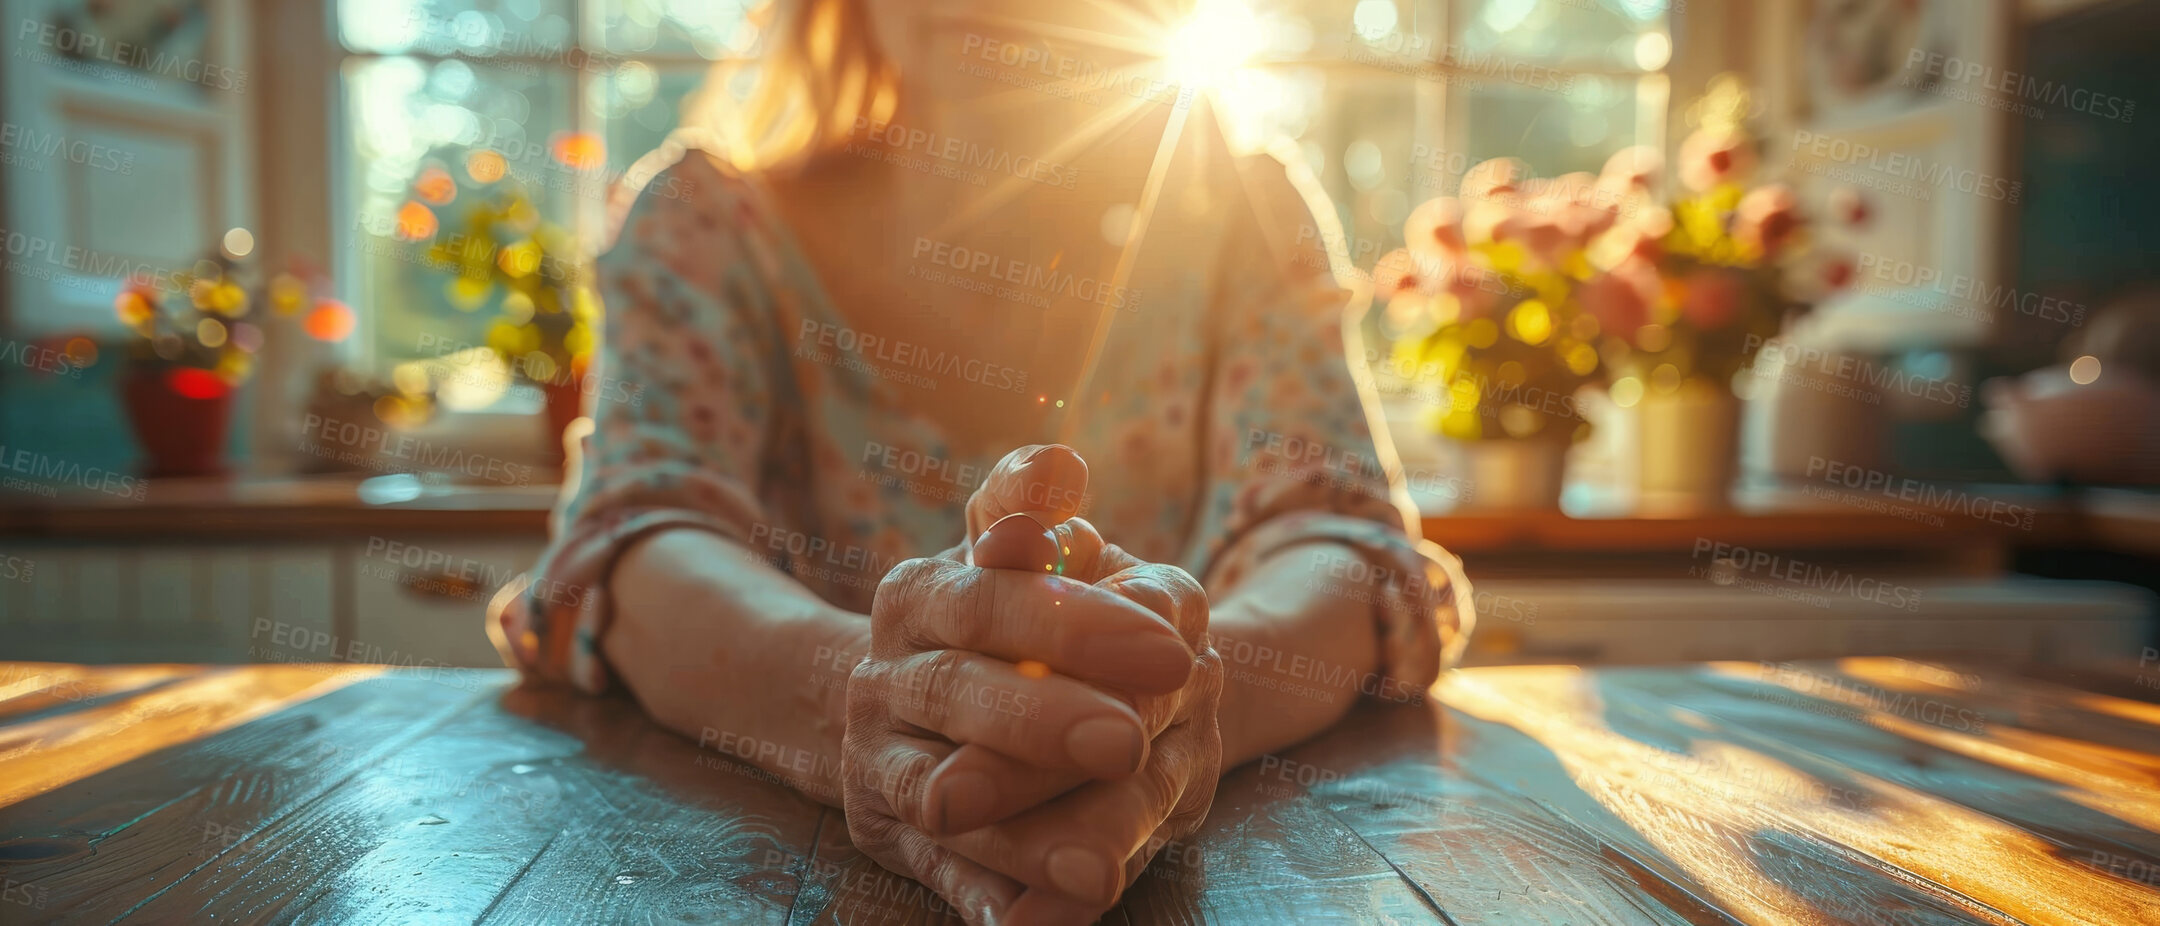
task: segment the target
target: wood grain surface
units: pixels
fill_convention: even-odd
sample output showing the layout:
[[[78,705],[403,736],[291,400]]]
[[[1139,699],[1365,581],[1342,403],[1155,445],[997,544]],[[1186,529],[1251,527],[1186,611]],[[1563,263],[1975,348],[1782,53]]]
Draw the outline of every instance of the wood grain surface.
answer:
[[[1363,705],[1328,735],[1229,773],[1201,834],[1166,847],[1104,923],[1795,924],[2156,924],[2160,911],[2160,706],[2015,674],[1882,659],[1782,665],[1720,664],[1645,669],[1495,668],[1451,672],[1422,703]],[[517,686],[508,671],[409,671],[346,666],[130,667],[0,664],[0,923],[642,923],[901,924],[958,922],[935,896],[856,853],[838,813],[645,720],[632,702]]]

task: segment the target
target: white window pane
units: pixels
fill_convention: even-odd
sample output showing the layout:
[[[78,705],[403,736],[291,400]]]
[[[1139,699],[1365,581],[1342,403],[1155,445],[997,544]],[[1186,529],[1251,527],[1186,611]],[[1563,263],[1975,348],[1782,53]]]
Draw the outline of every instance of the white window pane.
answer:
[[[446,55],[458,54],[482,57],[562,58],[576,45],[572,0],[339,0],[336,7],[340,39],[348,49],[365,52]]]
[[[1653,70],[1662,67],[1670,47],[1663,45],[1668,0],[1453,0],[1449,30],[1461,47],[1456,56],[1468,59],[1491,55],[1505,58],[1566,63],[1587,67]]]
[[[1557,92],[1509,83],[1455,86],[1448,100],[1460,133],[1460,154],[1428,170],[1427,185],[1445,185],[1431,194],[1453,193],[1463,167],[1494,157],[1516,157],[1526,161],[1537,176],[1550,177],[1573,171],[1598,172],[1612,153],[1637,142],[1639,125],[1656,126],[1651,110],[1663,107],[1663,96],[1656,91],[1662,77],[1627,79],[1590,75],[1569,75],[1566,88]],[[1657,145],[1659,141],[1654,135],[1643,138],[1643,143]]]
[[[694,55],[710,59],[738,57],[751,51],[760,31],[746,21],[747,13],[759,0],[589,0],[588,5],[597,23],[601,46],[610,53],[632,55]]]
[[[580,203],[604,195],[606,156],[596,140],[574,132],[567,112],[574,82],[564,73],[401,57],[349,61],[343,73],[348,171],[338,192],[351,223],[338,230],[348,262],[339,272],[367,319],[378,369],[403,359],[440,355],[445,347],[483,345],[512,290],[534,283],[525,277],[507,278],[497,268],[529,266],[551,285],[577,266],[574,230]],[[543,247],[546,262],[510,260]]]
[[[588,90],[587,111],[604,120],[610,158],[617,176],[643,154],[653,150],[681,121],[681,105],[705,79],[709,69],[696,65],[666,65],[639,61],[631,63],[610,73],[605,79],[593,81]]]

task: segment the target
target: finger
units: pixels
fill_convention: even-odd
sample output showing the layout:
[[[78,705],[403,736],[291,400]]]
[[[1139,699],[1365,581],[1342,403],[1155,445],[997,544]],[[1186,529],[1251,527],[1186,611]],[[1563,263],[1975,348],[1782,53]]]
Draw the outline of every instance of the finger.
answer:
[[[1183,686],[1191,674],[1194,650],[1165,619],[1121,595],[1064,578],[1003,570],[983,570],[942,560],[921,559],[902,562],[880,583],[872,604],[873,657],[893,661],[920,651],[945,649],[970,650],[1011,662],[1034,661],[1059,674],[1132,692],[1168,692]]]
[[[1017,513],[1006,516],[987,529],[974,542],[968,560],[978,568],[1014,570],[1037,574],[1061,575],[1065,573],[1061,539],[1032,514]]]
[[[851,840],[874,860],[891,871],[915,878],[930,887],[974,924],[1005,922],[1007,912],[1025,888],[1019,883],[938,845],[925,833],[887,816],[851,813],[847,815]]]
[[[1042,924],[1046,926],[1087,926],[1097,921],[1107,909],[1108,905],[1075,900],[1053,890],[1025,886],[1020,896],[1007,910],[1009,921],[1015,923]]]
[[[1033,677],[1021,674],[1012,664],[964,650],[938,650],[909,656],[893,665],[886,680],[889,716],[958,743],[981,745],[1042,769],[1076,769],[1095,777],[1124,777],[1143,766],[1148,740],[1138,715],[1122,700],[1094,686],[1055,674]]]
[[[1057,525],[1052,532],[1058,544],[1063,563],[1060,575],[1085,583],[1094,584],[1121,566],[1105,569],[1105,552],[1110,549],[1097,528],[1085,518],[1073,517]]]
[[[1209,620],[1209,601],[1204,589],[1190,573],[1174,565],[1142,562],[1119,571],[1097,583],[1097,587],[1114,593],[1145,608],[1176,629],[1187,646],[1197,650],[1205,639]],[[1117,555],[1124,556],[1123,551],[1112,547]],[[1113,559],[1106,554],[1105,561]]]
[[[1078,514],[1088,485],[1088,469],[1084,460],[1072,449],[1061,444],[1023,446],[1009,454],[997,464],[971,496],[967,505],[968,536],[975,537],[1009,514],[1032,513],[1044,525],[1055,525]]]
[[[998,823],[938,839],[939,844],[1030,887],[1051,889],[1072,899],[1108,908],[1125,886],[1126,862],[1141,849],[1175,808],[1195,764],[1182,754],[1177,761],[1154,760],[1140,773],[1119,780],[1091,782],[1062,797]]]
[[[866,788],[882,797],[886,804],[884,810],[901,822],[925,830],[928,786],[937,770],[956,748],[952,744],[887,728],[865,739],[856,749],[859,758],[848,769],[853,785]]]
[[[925,817],[932,825],[921,827],[935,837],[969,831],[1001,820],[1072,790],[1090,780],[1083,773],[1050,771],[1014,759],[982,746],[970,744],[955,748],[931,774],[925,789]]]

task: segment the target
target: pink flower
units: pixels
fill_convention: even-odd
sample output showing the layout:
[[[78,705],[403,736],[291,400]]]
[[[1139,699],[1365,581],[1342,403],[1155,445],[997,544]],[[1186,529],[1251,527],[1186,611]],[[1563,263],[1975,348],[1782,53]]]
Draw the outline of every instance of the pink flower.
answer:
[[[1782,184],[1770,184],[1751,191],[1742,198],[1735,212],[1735,235],[1744,245],[1767,258],[1775,255],[1801,226],[1794,192]]]
[[[1618,218],[1619,197],[1600,189],[1597,178],[1586,172],[1574,172],[1537,184],[1530,209],[1552,219],[1569,246],[1582,247],[1592,238],[1610,228]]]
[[[1693,272],[1684,281],[1685,294],[1680,305],[1682,317],[1697,327],[1708,330],[1720,328],[1731,322],[1737,313],[1745,296],[1745,281],[1737,274],[1724,270],[1707,269]]]
[[[1852,228],[1864,228],[1868,223],[1872,215],[1872,208],[1866,197],[1857,190],[1850,187],[1840,187],[1832,191],[1828,203],[1830,213],[1840,221]]]
[[[1522,161],[1511,158],[1497,158],[1481,162],[1465,172],[1460,184],[1461,201],[1471,204],[1492,200],[1512,205],[1519,202],[1523,184],[1528,175],[1527,167]]]
[[[1629,258],[1609,271],[1595,276],[1581,284],[1577,292],[1584,309],[1597,319],[1606,331],[1627,337],[1647,323],[1662,283],[1654,265],[1639,258]]]
[[[1679,174],[1682,182],[1690,191],[1703,192],[1727,182],[1740,183],[1752,174],[1757,160],[1755,151],[1746,136],[1731,130],[1714,131],[1705,129],[1691,134],[1681,145],[1679,156]]]
[[[1664,157],[1658,149],[1646,146],[1633,146],[1614,153],[1603,166],[1598,181],[1600,187],[1618,195],[1633,192],[1654,193],[1657,182],[1664,169]]]
[[[1412,210],[1405,223],[1405,240],[1408,247],[1415,253],[1429,253],[1436,249],[1455,254],[1463,254],[1467,248],[1463,227],[1465,211],[1461,202],[1453,197],[1440,197],[1425,202]]]
[[[1841,290],[1850,285],[1856,275],[1856,264],[1851,256],[1838,251],[1823,258],[1820,270],[1822,283],[1832,290]]]
[[[1424,289],[1424,283],[1417,261],[1408,250],[1398,249],[1388,253],[1376,265],[1373,273],[1375,298],[1384,302],[1403,292]]]

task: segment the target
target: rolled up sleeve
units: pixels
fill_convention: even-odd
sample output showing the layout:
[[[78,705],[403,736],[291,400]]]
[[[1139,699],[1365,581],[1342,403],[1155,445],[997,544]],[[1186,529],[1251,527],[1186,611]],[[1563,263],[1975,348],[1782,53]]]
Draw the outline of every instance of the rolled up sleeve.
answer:
[[[716,169],[694,154],[652,179],[626,216],[616,243],[596,264],[605,317],[597,359],[584,392],[591,429],[570,451],[564,494],[550,520],[550,542],[534,569],[497,595],[489,615],[490,634],[508,661],[532,675],[598,693],[609,684],[598,644],[610,618],[609,581],[615,562],[637,540],[667,528],[703,529],[746,542],[752,525],[766,522],[761,506],[761,463],[775,420],[776,374],[786,370],[773,323],[734,221],[734,203]]]
[[[1369,603],[1383,643],[1383,672],[1402,683],[1425,687],[1462,652],[1474,621],[1470,590],[1458,559],[1421,536],[1415,510],[1400,487],[1400,465],[1378,446],[1345,348],[1348,294],[1334,282],[1311,214],[1274,161],[1247,169],[1255,216],[1228,244],[1214,326],[1221,334],[1208,395],[1205,495],[1188,560],[1213,595],[1229,591],[1276,553],[1306,543],[1336,543],[1351,550],[1370,567],[1349,578],[1313,576],[1313,585]]]

